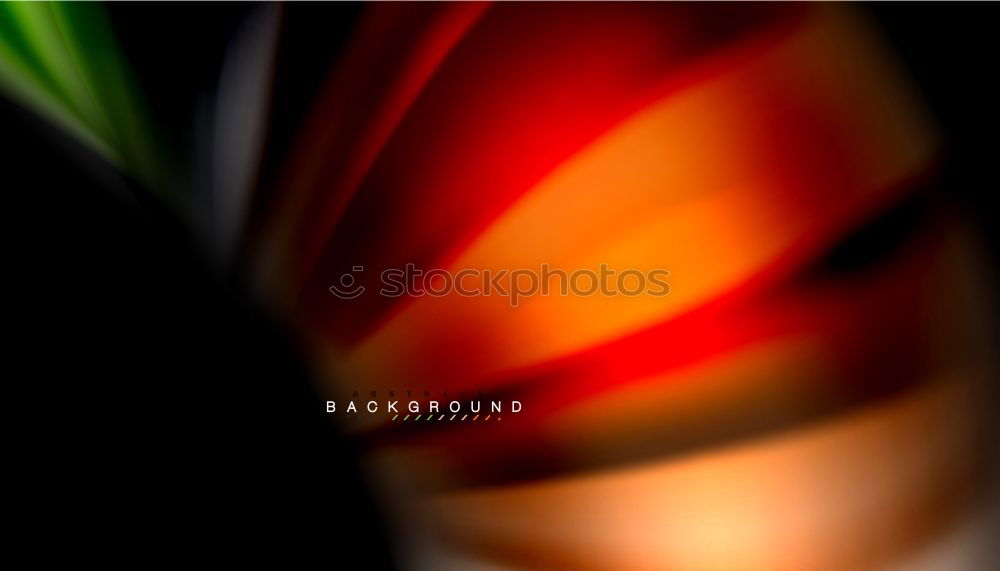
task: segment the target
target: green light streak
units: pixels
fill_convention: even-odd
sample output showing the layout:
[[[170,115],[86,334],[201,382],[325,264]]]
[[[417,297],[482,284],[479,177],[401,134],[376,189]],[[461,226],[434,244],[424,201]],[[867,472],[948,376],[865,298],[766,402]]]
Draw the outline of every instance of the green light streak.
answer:
[[[103,7],[94,3],[0,2],[0,87],[8,96],[59,126],[153,192],[160,193],[164,190],[162,165],[155,147],[156,140],[140,92],[118,47]]]

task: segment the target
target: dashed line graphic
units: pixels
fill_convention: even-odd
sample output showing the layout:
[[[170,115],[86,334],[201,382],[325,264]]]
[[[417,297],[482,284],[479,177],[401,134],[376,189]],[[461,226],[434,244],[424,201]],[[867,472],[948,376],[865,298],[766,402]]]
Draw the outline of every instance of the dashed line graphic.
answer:
[[[413,419],[414,421],[418,421],[422,418],[426,421],[434,420],[434,414],[417,414]],[[393,415],[390,421],[394,422],[398,420],[402,422],[408,421],[413,414],[407,414],[400,419],[400,413]],[[448,419],[449,421],[453,421],[457,419],[460,421],[465,421],[470,416],[467,414],[463,414],[459,419],[457,413],[451,415]],[[482,419],[484,422],[492,420],[494,421],[498,421],[502,420],[502,416],[493,417],[492,414],[488,414]],[[443,421],[448,414],[440,414],[437,418],[438,421]],[[476,413],[470,420],[473,421],[478,421],[481,415]]]

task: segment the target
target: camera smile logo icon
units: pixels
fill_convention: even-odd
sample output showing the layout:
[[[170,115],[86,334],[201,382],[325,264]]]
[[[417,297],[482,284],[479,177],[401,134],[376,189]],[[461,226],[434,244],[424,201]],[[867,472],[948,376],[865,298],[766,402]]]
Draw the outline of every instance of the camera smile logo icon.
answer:
[[[329,286],[329,291],[341,299],[353,299],[363,294],[366,288],[356,284],[354,274],[356,272],[360,272],[364,270],[364,266],[354,266],[351,273],[346,273],[341,276],[339,282],[339,288],[337,284]]]

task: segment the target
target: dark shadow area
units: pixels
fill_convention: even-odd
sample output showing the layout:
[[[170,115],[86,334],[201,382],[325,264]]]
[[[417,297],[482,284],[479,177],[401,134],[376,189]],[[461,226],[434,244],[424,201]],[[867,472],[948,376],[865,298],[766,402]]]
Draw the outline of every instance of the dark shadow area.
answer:
[[[19,340],[5,374],[7,390],[26,394],[4,401],[14,411],[13,452],[8,465],[21,483],[13,492],[28,504],[14,525],[41,530],[50,543],[41,549],[74,560],[102,560],[252,563],[265,556],[322,558],[340,568],[388,568],[391,562],[385,531],[357,466],[355,451],[339,436],[327,416],[289,335],[209,271],[179,222],[163,208],[145,199],[101,160],[21,108],[0,99],[5,193],[14,201],[5,211],[13,266],[7,276],[15,288],[6,298],[7,334]]]

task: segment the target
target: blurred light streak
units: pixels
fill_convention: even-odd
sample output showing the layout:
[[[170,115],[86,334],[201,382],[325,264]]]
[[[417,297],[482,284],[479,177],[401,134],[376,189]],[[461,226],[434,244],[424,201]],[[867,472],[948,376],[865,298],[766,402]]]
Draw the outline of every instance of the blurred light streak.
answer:
[[[212,213],[211,238],[220,261],[227,264],[231,263],[245,231],[245,224],[253,192],[256,188],[267,129],[267,122],[270,103],[270,88],[274,78],[274,62],[280,22],[280,9],[275,4],[259,5],[249,16],[227,51],[219,81],[214,116],[214,142],[212,154],[212,202],[208,209]]]
[[[20,103],[35,110],[69,131],[93,149],[163,198],[168,199],[163,159],[141,96],[126,62],[119,50],[103,7],[96,3],[50,2],[8,2],[0,5],[0,85]]]
[[[265,289],[276,290],[279,295],[294,295],[315,264],[324,244],[348,204],[406,114],[448,55],[487,9],[488,4],[481,2],[412,5],[405,3],[378,3],[370,6],[349,43],[342,60],[333,71],[306,120],[301,135],[291,151],[280,181],[281,190],[260,244],[257,277]]]
[[[504,296],[419,298],[351,352],[345,371],[373,387],[385,387],[401,378],[432,387],[477,386],[503,372],[555,358],[652,326],[735,290],[767,271],[772,284],[788,277],[851,226],[896,200],[911,177],[928,167],[935,147],[932,136],[888,63],[872,58],[863,69],[847,63],[869,48],[853,23],[819,11],[791,36],[751,62],[672,94],[637,114],[575,155],[513,205],[465,250],[450,268],[536,268],[544,262],[559,268],[596,268],[602,262],[614,268],[669,269],[671,292],[669,296],[536,296],[514,311]]]
[[[972,444],[975,427],[964,413],[972,403],[968,385],[956,379],[942,379],[886,404],[769,438],[676,460],[553,481],[448,494],[415,503],[407,514],[437,528],[451,548],[522,568],[619,569],[704,569],[833,570],[871,568],[894,560],[963,513],[974,490],[977,456]]]
[[[299,310],[336,343],[350,343],[371,330],[400,301],[374,295],[340,304],[327,290],[330,280],[362,262],[369,270],[362,278],[362,285],[374,286],[381,270],[413,263],[422,268],[448,264],[491,222],[560,163],[625,118],[677,87],[671,80],[731,43],[755,43],[782,34],[800,14],[798,8],[757,5],[741,12],[743,18],[733,19],[734,7],[715,5],[705,8],[682,4],[653,4],[645,7],[583,3],[568,11],[554,4],[502,4],[492,7],[443,62],[386,145],[345,212],[299,298]],[[687,25],[692,17],[728,23],[724,39]],[[428,189],[433,189],[433,200],[427,200]]]

